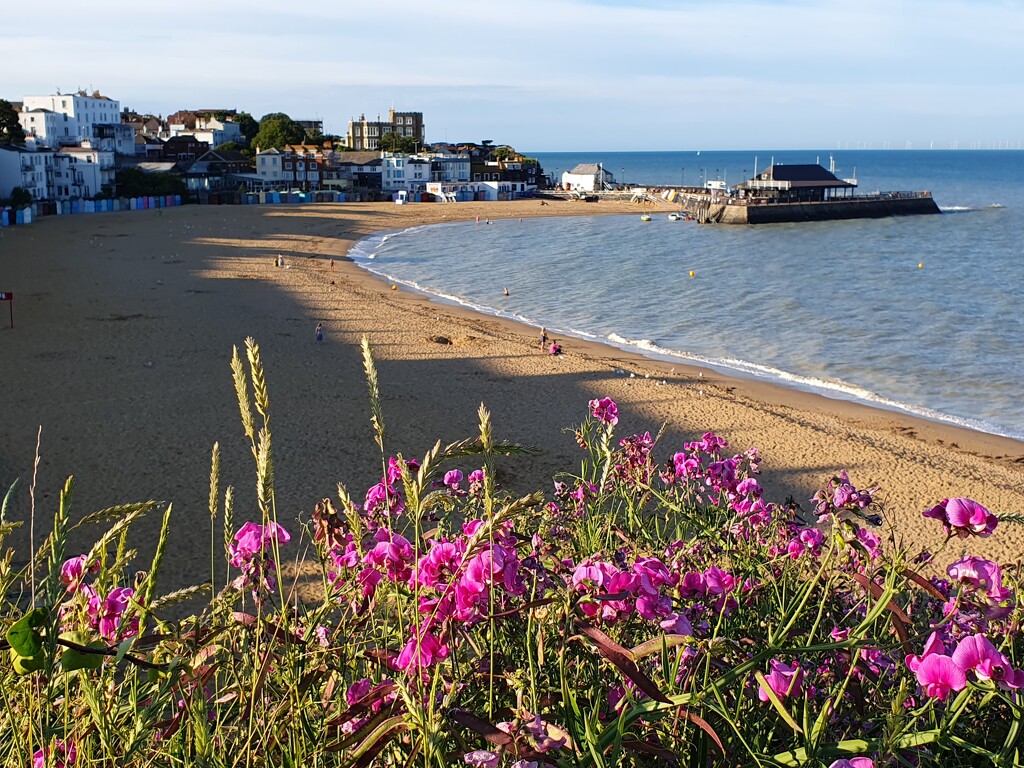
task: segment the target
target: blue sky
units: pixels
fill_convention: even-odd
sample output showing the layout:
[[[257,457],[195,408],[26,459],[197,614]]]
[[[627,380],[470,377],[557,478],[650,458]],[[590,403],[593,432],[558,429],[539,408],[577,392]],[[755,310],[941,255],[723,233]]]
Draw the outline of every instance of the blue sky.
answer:
[[[50,0],[44,14],[9,15],[0,30],[0,50],[19,65],[0,68],[0,99],[95,88],[134,110],[165,114],[184,108],[226,107],[262,114],[280,110],[296,118],[321,118],[328,132],[344,133],[350,116],[385,114],[390,106],[424,112],[428,141],[492,139],[527,151],[881,147],[1019,146],[1024,139],[1024,3],[1006,0],[740,0],[736,1],[518,0],[503,3],[462,0],[392,0],[379,4],[316,0],[289,4],[276,0],[158,3],[92,0],[85,11],[77,0]]]

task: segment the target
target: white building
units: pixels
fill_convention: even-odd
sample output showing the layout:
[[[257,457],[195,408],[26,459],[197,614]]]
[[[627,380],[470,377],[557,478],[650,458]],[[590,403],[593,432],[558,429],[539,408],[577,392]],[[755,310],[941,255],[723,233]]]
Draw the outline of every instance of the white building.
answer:
[[[387,193],[402,190],[410,191],[415,190],[425,191],[427,182],[432,181],[432,160],[428,157],[386,153],[382,159],[382,190]]]
[[[78,126],[77,122],[65,114],[42,108],[29,109],[18,112],[19,122],[27,137],[34,137],[39,143],[49,147],[56,147],[62,144],[72,144],[78,142]]]
[[[459,154],[433,153],[428,156],[431,161],[432,168],[431,173],[431,180],[436,182],[457,183],[462,183],[470,181],[471,165],[471,160],[468,154]]]
[[[207,142],[212,149],[230,142],[242,143],[242,132],[239,125],[230,121],[221,121],[214,118],[198,117],[196,124],[196,129],[188,132],[193,134],[197,140]]]
[[[53,170],[53,152],[47,149],[40,150],[0,143],[0,198],[9,198],[15,188],[19,187],[29,193],[33,200],[44,200],[52,197],[50,187]]]
[[[94,91],[91,95],[82,90],[74,94],[60,94],[41,96],[24,96],[22,111],[28,114],[37,109],[47,110],[66,116],[69,141],[64,141],[65,137],[62,130],[56,137],[58,143],[47,143],[55,148],[61,143],[77,143],[84,140],[95,141],[101,139],[110,142],[106,149],[115,150],[120,142],[116,135],[117,131],[109,128],[121,125],[121,109],[119,101],[113,100]],[[119,148],[129,154],[134,152],[134,142]],[[100,130],[101,125],[111,130],[104,131]]]
[[[607,185],[615,185],[615,180],[612,174],[596,163],[576,165],[573,169],[562,174],[561,184],[564,189],[588,192],[600,191]]]
[[[114,187],[114,155],[113,151],[83,146],[84,147],[64,147],[54,154],[53,197],[59,200],[75,198],[90,198],[100,193],[104,186]]]
[[[276,148],[258,151],[255,158],[256,173],[265,184],[266,188],[275,188],[284,181],[283,169],[283,154]]]

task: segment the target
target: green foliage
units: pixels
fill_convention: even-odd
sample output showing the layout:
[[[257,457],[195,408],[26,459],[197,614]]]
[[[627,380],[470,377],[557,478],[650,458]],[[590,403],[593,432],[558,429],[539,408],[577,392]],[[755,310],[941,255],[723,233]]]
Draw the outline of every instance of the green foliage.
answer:
[[[13,188],[11,196],[7,202],[11,206],[16,208],[25,206],[31,204],[32,200],[32,196],[30,192],[19,186]]]
[[[244,142],[248,147],[251,143],[253,138],[257,135],[260,125],[249,113],[243,112],[235,115],[234,122],[240,127]]]
[[[26,136],[23,129],[20,124],[18,113],[10,102],[0,98],[0,143],[24,144]]]
[[[259,128],[251,141],[251,146],[260,150],[265,150],[273,148],[282,149],[287,145],[302,144],[305,139],[305,130],[287,115],[282,113],[270,113],[262,118],[259,123]]]
[[[158,172],[151,173],[135,168],[122,168],[117,171],[115,178],[116,192],[118,196],[128,197],[172,195],[187,195],[187,188],[183,180],[178,174]]]
[[[66,483],[48,540],[21,570],[13,569],[10,549],[0,557],[0,618],[9,658],[0,658],[0,765],[59,764],[73,744],[79,768],[90,766],[444,766],[465,765],[467,753],[486,750],[502,768],[516,763],[556,768],[667,766],[826,766],[837,760],[871,756],[876,766],[1020,765],[1022,711],[1018,694],[976,674],[944,702],[926,695],[904,661],[937,626],[971,635],[982,627],[1017,669],[1024,659],[1024,640],[1016,630],[1024,616],[1018,604],[988,605],[992,619],[965,607],[974,596],[965,585],[944,586],[921,575],[911,555],[863,526],[875,504],[830,506],[822,530],[802,524],[793,508],[760,504],[754,452],[730,456],[712,434],[655,463],[658,436],[616,436],[614,423],[594,407],[575,432],[582,458],[577,473],[559,475],[554,495],[519,495],[499,485],[496,464],[529,452],[495,438],[490,412],[480,405],[478,436],[428,450],[419,462],[389,453],[378,372],[367,339],[361,345],[376,460],[382,463],[381,497],[358,505],[340,484],[336,501],[319,500],[290,545],[314,558],[286,584],[275,498],[268,383],[259,346],[248,338],[244,356],[235,348],[230,364],[245,438],[256,467],[257,517],[235,529],[231,486],[222,494],[220,447],[213,446],[208,492],[211,556],[218,558],[220,527],[230,577],[158,596],[157,575],[169,549],[171,506],[166,506],[155,554],[147,569],[132,577],[129,527],[158,504],[152,501],[112,506],[70,522],[71,482]],[[108,525],[85,555],[64,561],[67,530],[88,525]],[[772,683],[777,658],[803,670],[803,685]],[[5,520],[13,488],[0,506],[0,553],[12,525]],[[853,490],[844,477],[831,479],[822,500]],[[467,488],[447,470],[476,465]],[[1008,590],[1021,590],[1020,568],[1006,568]],[[38,595],[24,588],[47,563]]]
[[[382,135],[379,142],[379,147],[382,151],[409,154],[416,152],[419,147],[419,143],[415,138],[408,136],[402,136],[393,132],[389,132]]]

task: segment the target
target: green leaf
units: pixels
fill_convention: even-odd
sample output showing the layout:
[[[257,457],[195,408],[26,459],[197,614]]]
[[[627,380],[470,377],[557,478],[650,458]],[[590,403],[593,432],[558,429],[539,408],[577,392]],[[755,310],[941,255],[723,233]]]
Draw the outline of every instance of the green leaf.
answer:
[[[769,698],[773,706],[786,723],[797,733],[802,733],[803,731],[787,710],[764,676],[760,671],[755,671],[754,675],[763,690]]]
[[[99,653],[86,653],[74,648],[67,647],[61,655],[61,665],[64,671],[68,672],[81,669],[98,669],[102,664],[104,655]],[[86,647],[99,650],[105,647],[97,641],[90,642],[87,634],[83,632],[69,632],[61,635],[61,639]]]
[[[43,645],[42,636],[38,629],[46,625],[47,611],[37,607],[23,616],[7,630],[6,637],[12,648],[20,657],[34,657],[42,651]]]

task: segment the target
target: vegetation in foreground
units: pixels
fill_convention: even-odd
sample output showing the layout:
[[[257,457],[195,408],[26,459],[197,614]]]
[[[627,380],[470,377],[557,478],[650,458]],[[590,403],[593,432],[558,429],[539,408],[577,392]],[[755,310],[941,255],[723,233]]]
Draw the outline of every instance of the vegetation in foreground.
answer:
[[[13,766],[512,766],[516,768],[667,765],[868,766],[1020,765],[1021,697],[1020,570],[966,554],[938,577],[922,575],[932,553],[910,551],[885,529],[875,490],[856,489],[841,471],[813,498],[813,512],[768,502],[757,480],[758,451],[735,454],[712,433],[656,460],[657,439],[648,434],[617,437],[618,411],[611,399],[594,400],[575,434],[581,450],[581,469],[555,478],[553,492],[514,497],[494,485],[494,459],[527,451],[493,439],[489,413],[480,406],[480,436],[412,458],[390,454],[370,346],[363,347],[382,480],[357,501],[341,486],[293,531],[278,522],[275,507],[268,390],[257,344],[247,339],[247,367],[235,350],[232,367],[243,427],[255,460],[258,509],[239,514],[230,487],[221,491],[216,445],[210,483],[210,582],[165,596],[155,592],[173,510],[166,506],[157,552],[148,570],[133,573],[127,534],[134,520],[158,507],[155,502],[122,505],[70,522],[71,479],[64,488],[51,535],[22,569],[8,548],[0,560],[7,662],[0,664],[0,763]],[[947,546],[961,546],[1024,517],[993,514],[970,499],[944,499],[923,514],[945,528]],[[301,603],[276,564],[310,543],[318,561],[323,599]],[[68,529],[92,523],[109,526],[88,552],[68,556]],[[176,621],[170,608],[205,594],[202,612]],[[17,526],[3,517],[0,537]]]

